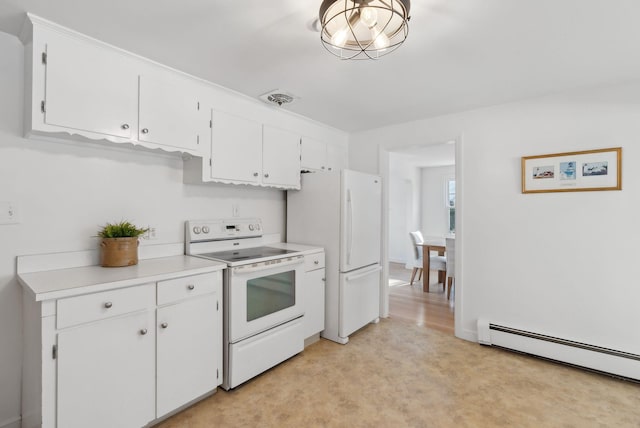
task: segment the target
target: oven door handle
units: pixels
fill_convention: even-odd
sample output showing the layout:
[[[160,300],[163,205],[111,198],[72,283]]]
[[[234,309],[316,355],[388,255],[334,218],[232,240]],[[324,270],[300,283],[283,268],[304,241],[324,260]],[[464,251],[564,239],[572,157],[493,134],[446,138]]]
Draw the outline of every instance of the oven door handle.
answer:
[[[254,264],[250,264],[239,266],[232,268],[232,272],[235,274],[241,274],[281,267],[301,264],[305,261],[303,256],[296,256],[289,259],[277,259],[258,263]]]

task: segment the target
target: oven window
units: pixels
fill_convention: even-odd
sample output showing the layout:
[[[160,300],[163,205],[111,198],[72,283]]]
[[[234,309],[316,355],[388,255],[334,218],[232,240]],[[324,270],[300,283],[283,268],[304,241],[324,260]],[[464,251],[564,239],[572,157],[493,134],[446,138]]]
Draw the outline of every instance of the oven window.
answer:
[[[271,275],[248,280],[247,283],[247,321],[251,321],[277,312],[281,310],[295,305],[295,270]]]

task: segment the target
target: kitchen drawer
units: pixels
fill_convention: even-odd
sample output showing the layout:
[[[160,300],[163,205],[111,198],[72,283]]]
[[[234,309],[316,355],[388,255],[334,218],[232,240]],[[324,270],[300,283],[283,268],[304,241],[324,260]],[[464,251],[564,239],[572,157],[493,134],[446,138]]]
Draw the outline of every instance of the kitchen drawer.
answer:
[[[57,325],[58,329],[120,315],[155,306],[155,288],[154,283],[132,287],[73,297],[65,298],[57,300]]]
[[[310,271],[321,268],[325,267],[325,252],[316,253],[305,255],[305,271]]]
[[[217,287],[222,281],[222,272],[218,271],[211,273],[184,277],[171,280],[163,281],[158,282],[157,293],[157,304],[162,305],[186,298],[215,292]]]

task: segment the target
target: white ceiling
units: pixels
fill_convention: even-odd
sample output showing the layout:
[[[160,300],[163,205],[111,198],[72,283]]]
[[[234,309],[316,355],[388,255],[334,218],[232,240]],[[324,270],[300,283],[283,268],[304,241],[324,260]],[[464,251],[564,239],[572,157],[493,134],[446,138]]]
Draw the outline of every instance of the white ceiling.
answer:
[[[322,48],[318,33],[309,29],[322,0],[252,0],[232,1],[208,0],[0,0],[0,31],[18,34],[26,10],[78,31],[245,94],[253,98],[278,87],[301,98],[284,108],[346,131],[356,131],[552,93],[570,88],[637,79],[640,75],[640,26],[637,22],[640,12],[640,0],[416,0],[412,2],[409,38],[397,51],[377,61],[340,61]]]

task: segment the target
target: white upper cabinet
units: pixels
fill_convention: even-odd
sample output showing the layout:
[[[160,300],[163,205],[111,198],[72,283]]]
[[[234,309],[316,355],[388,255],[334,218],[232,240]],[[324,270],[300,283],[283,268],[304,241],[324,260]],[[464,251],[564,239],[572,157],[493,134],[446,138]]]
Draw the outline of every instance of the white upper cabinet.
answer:
[[[341,146],[334,144],[330,144],[314,138],[304,136],[301,142],[301,169],[307,171],[336,171],[346,168],[346,159],[347,155],[346,150]]]
[[[210,181],[234,184],[247,184],[286,189],[300,189],[300,137],[297,133],[262,124],[251,119],[219,111],[213,109],[211,124],[211,146],[210,157],[205,156],[185,160],[183,177],[185,183],[198,183]]]
[[[347,160],[348,154],[346,145],[334,144],[327,144],[327,169],[330,171],[338,171],[347,168]]]
[[[197,80],[124,51],[30,15],[28,22],[32,24],[31,33],[21,35],[25,44],[27,74],[25,87],[28,115],[25,120],[26,134],[61,137],[65,133],[76,139],[105,140],[115,143],[130,143],[153,149],[200,154],[199,136],[204,128],[208,136],[208,114],[199,111]]]
[[[292,132],[264,125],[263,130],[262,142],[263,158],[262,167],[263,175],[262,179],[264,184],[283,186],[289,188],[300,189],[300,136]]]
[[[226,182],[237,182],[249,184],[257,184],[261,182],[262,162],[262,124],[249,119],[214,110],[212,117],[211,151],[210,166],[210,179]]]
[[[184,182],[217,182],[292,189],[300,189],[300,170],[320,171],[344,168],[346,157],[339,146],[333,147],[320,139],[300,137],[309,122],[271,110],[254,100],[249,100],[210,83],[146,59],[30,14],[20,36],[25,46],[25,135],[30,136],[44,136],[50,139],[123,143],[184,154]],[[289,130],[280,129],[278,124],[284,124]]]
[[[149,73],[140,76],[139,83],[139,119],[138,140],[163,146],[188,149],[194,151],[200,151],[200,134],[204,124],[208,135],[208,114],[201,111],[197,88],[187,79],[175,74],[161,73]],[[204,140],[201,144],[207,144]]]
[[[301,148],[301,166],[302,170],[319,171],[327,170],[327,146],[325,142],[309,137],[302,137]]]
[[[45,92],[40,108],[46,124],[67,128],[69,133],[76,131],[85,131],[105,136],[111,136],[129,139],[134,138],[137,125],[138,91],[138,78],[131,60],[120,52],[96,46],[74,38],[53,34],[40,54],[42,62],[35,67],[46,69],[44,86]]]

